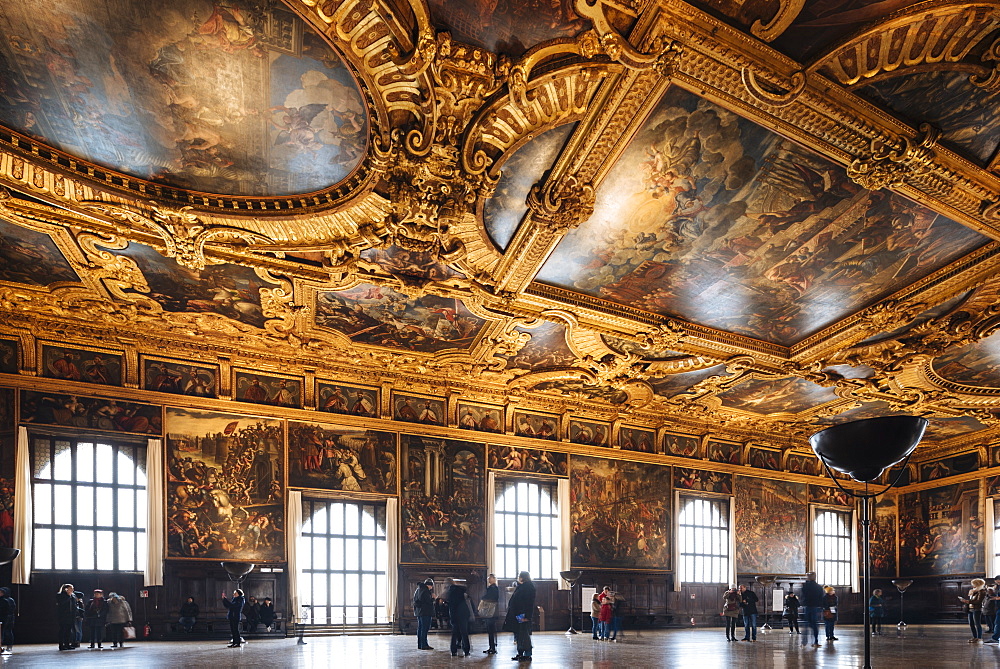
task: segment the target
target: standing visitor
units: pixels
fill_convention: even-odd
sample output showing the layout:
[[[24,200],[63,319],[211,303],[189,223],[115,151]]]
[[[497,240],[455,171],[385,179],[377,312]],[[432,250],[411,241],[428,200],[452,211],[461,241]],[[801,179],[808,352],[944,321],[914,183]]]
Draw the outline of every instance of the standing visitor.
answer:
[[[882,635],[882,620],[884,616],[884,601],[881,589],[875,589],[870,597],[868,605],[871,618],[871,632],[872,636]]]
[[[441,630],[445,629],[449,623],[448,608],[447,603],[444,598],[439,597],[435,601],[435,616],[438,629]]]
[[[113,592],[109,596],[107,604],[108,608],[107,622],[109,633],[109,637],[112,642],[112,648],[124,648],[124,627],[132,621],[132,612],[130,606],[123,596]]]
[[[187,633],[191,633],[195,625],[200,611],[198,605],[190,595],[182,605],[180,611],[179,623]]]
[[[593,637],[594,640],[600,640],[600,623],[601,601],[601,593],[595,592],[592,598],[591,607],[591,613]]]
[[[799,598],[791,591],[785,596],[784,600],[782,616],[788,621],[789,634],[800,634],[798,623],[798,613],[800,605]]]
[[[994,608],[994,620],[992,636],[983,643],[994,644],[1000,643],[1000,574],[994,577],[995,585],[993,595],[989,597],[992,600]]]
[[[89,629],[90,643],[89,648],[94,650],[96,642],[97,649],[102,649],[103,635],[108,612],[107,602],[104,598],[102,589],[94,589],[92,598],[87,604],[85,610],[85,618]]]
[[[722,614],[726,624],[726,635],[727,641],[736,641],[736,631],[737,621],[740,611],[740,595],[737,587],[734,585],[724,593]]]
[[[83,640],[83,630],[85,611],[85,606],[84,597],[82,592],[77,591],[74,594],[76,601],[76,613],[74,622],[73,637],[74,639],[72,647],[78,649]]]
[[[969,623],[973,636],[968,643],[979,643],[982,639],[981,612],[983,603],[986,597],[985,580],[980,578],[976,578],[971,581],[972,588],[969,592],[967,598],[959,598],[963,603],[968,616]]]
[[[986,626],[987,630],[986,636],[992,637],[995,629],[995,621],[997,608],[996,593],[996,588],[991,586],[986,588],[986,594],[982,606],[982,618]],[[991,638],[983,643],[992,642]]]
[[[239,627],[243,609],[245,605],[244,591],[238,588],[233,591],[233,599],[230,601],[225,595],[224,591],[221,596],[224,606],[228,609],[227,620],[229,624],[232,637],[232,642],[228,647],[233,648],[240,647],[243,642],[240,633]]]
[[[63,584],[56,596],[56,614],[58,626],[58,633],[59,651],[74,649],[74,634],[73,634],[77,611],[77,600],[74,594],[74,586],[70,584]]]
[[[511,660],[531,662],[532,657],[531,630],[536,608],[535,604],[536,594],[535,587],[528,572],[523,570],[518,577],[518,584],[509,602],[503,630],[514,633],[516,638],[517,653]]]
[[[267,632],[271,632],[275,619],[275,612],[274,605],[270,597],[265,597],[263,603],[260,604],[259,613],[259,617],[260,623],[264,625]]]
[[[614,601],[612,613],[612,630],[610,640],[617,642],[617,634],[622,631],[622,624],[626,599],[618,592],[614,592]]]
[[[493,655],[497,654],[496,641],[496,615],[499,599],[499,590],[496,577],[492,573],[488,575],[486,591],[480,602],[478,612],[480,617],[484,620],[489,642],[489,648],[483,652],[486,654]]]
[[[825,596],[823,602],[823,615],[825,626],[827,641],[835,641],[839,639],[833,635],[835,627],[838,618],[838,598],[834,588],[828,585],[824,587]]]
[[[435,607],[432,592],[434,582],[430,577],[418,584],[412,599],[414,614],[417,618],[417,641],[419,650],[433,650],[428,643],[428,634]]]
[[[740,605],[744,621],[745,635],[741,641],[757,642],[757,624],[756,626],[758,612],[757,605],[759,598],[751,589],[744,585],[740,585]]]
[[[2,636],[0,654],[11,654],[14,637],[14,627],[16,611],[16,602],[11,596],[11,590],[5,586],[0,589],[0,625],[2,625]]]
[[[610,586],[605,586],[600,596],[601,606],[599,618],[600,630],[600,640],[608,640],[609,637],[614,599]]]
[[[800,601],[805,610],[805,620],[807,627],[807,631],[800,645],[805,646],[808,640],[810,628],[813,634],[813,647],[820,647],[818,640],[819,629],[818,628],[820,612],[823,606],[824,594],[823,590],[815,580],[815,572],[807,572],[806,580],[802,587]]]
[[[467,658],[470,654],[469,624],[472,611],[468,603],[466,584],[465,579],[450,579],[451,583],[447,593],[448,608],[452,629],[450,648],[452,657],[456,656],[460,646]]]

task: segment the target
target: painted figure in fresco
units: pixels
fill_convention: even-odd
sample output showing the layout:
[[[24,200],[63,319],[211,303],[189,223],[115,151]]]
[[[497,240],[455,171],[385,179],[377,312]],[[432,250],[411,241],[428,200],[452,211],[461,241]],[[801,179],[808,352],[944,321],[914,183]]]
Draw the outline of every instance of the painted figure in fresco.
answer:
[[[357,398],[350,408],[350,412],[352,415],[356,415],[372,417],[375,415],[375,408],[368,394],[363,391],[358,391]]]
[[[76,363],[79,359],[79,355],[64,350],[60,356],[51,362],[49,367],[51,372],[55,378],[78,381],[83,379],[82,374]]]
[[[323,389],[323,392],[326,396],[320,407],[321,410],[339,413],[348,413],[348,408],[345,399],[339,386],[331,386]]]
[[[89,380],[94,383],[109,385],[111,384],[108,367],[104,362],[103,356],[96,353],[86,366],[86,375]]]
[[[271,403],[277,406],[297,406],[296,397],[297,393],[293,393],[291,389],[289,389],[287,381],[283,379],[279,381],[278,388],[270,399]]]
[[[169,368],[167,364],[161,363],[151,363],[148,369],[155,373],[153,377],[148,383],[147,387],[151,390],[170,393],[176,393],[180,391],[181,374],[175,372]]]
[[[497,433],[501,432],[500,426],[497,417],[497,412],[490,410],[486,410],[480,422],[479,429],[481,431]]]
[[[438,416],[429,402],[425,402],[423,405],[417,420],[422,423],[431,424],[439,424],[440,421]]]
[[[244,394],[245,401],[260,403],[266,403],[268,399],[266,389],[261,385],[259,377],[254,376],[251,380]]]
[[[468,429],[473,430],[478,429],[478,425],[471,409],[467,409],[465,413],[462,416],[459,422],[459,427],[463,429]]]

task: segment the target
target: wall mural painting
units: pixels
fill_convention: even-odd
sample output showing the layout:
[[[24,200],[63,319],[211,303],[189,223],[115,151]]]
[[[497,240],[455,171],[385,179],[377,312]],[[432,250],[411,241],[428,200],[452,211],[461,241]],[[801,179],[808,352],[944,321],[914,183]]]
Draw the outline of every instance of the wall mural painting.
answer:
[[[654,430],[645,429],[634,427],[620,426],[618,434],[618,443],[617,447],[623,450],[651,453],[656,452],[656,434]]]
[[[572,564],[579,567],[666,569],[670,568],[670,546],[669,541],[671,468],[652,464],[612,460],[575,455],[571,461],[571,486]]]
[[[14,374],[18,373],[18,342],[13,340],[0,339],[0,373],[5,373]]]
[[[1000,91],[971,84],[968,70],[935,70],[923,72],[911,72],[852,89],[855,93],[881,108],[890,110],[902,119],[916,127],[923,123],[930,123],[943,131],[938,142],[948,145],[983,165],[987,164],[1000,143],[1000,113],[998,107]]]
[[[945,418],[933,417],[929,419],[929,423],[923,438],[923,442],[933,442],[942,441],[954,437],[984,430],[988,427],[971,416]]]
[[[806,380],[794,378],[778,380],[751,380],[731,390],[718,394],[724,406],[761,414],[784,413],[797,413],[838,398],[832,388],[825,388]]]
[[[123,355],[97,351],[43,345],[41,359],[42,373],[44,377],[106,385],[122,386]]]
[[[488,465],[490,469],[507,471],[554,475],[564,477],[569,475],[568,464],[568,457],[566,453],[543,450],[521,448],[512,446],[490,445],[488,453],[489,457]]]
[[[724,364],[714,366],[696,371],[668,375],[670,376],[653,378],[649,380],[656,394],[668,399],[684,393],[697,383],[714,376],[725,377],[729,375]]]
[[[162,432],[162,411],[161,406],[135,402],[24,390],[21,395],[20,422],[42,425],[53,425],[110,431],[158,435]]]
[[[249,371],[235,370],[235,399],[238,401],[275,406],[302,408],[302,380],[264,375]]]
[[[279,285],[264,280],[249,268],[230,264],[210,265],[201,270],[194,270],[183,267],[174,260],[163,256],[150,247],[133,242],[124,250],[109,249],[109,252],[131,258],[141,270],[150,290],[145,296],[159,304],[166,312],[215,314],[261,329],[266,319],[261,308],[260,288],[275,288]],[[142,294],[132,288],[127,293]]]
[[[695,95],[672,86],[598,189],[594,215],[562,239],[536,277],[540,281],[633,307],[789,346],[845,316],[905,286],[986,243],[986,237],[889,191],[866,192],[848,178],[843,168]]]
[[[550,169],[561,151],[576,124],[568,124],[545,132],[517,149],[504,163],[500,178],[493,196],[486,201],[483,213],[484,225],[492,241],[501,251],[505,251],[527,210],[526,200],[531,188],[543,178],[546,171]]]
[[[353,342],[427,353],[432,353],[446,349],[469,348],[486,321],[470,312],[461,300],[430,295],[413,299],[388,287],[364,283],[344,291],[327,291],[316,294],[316,325],[337,330],[350,338]]]
[[[332,413],[356,415],[370,417],[374,417],[378,414],[379,400],[379,389],[350,386],[319,381],[317,385],[318,408],[322,411]]]
[[[398,468],[397,463],[396,433],[346,427],[323,423],[288,421],[288,485],[295,487],[386,494],[393,495],[397,493]]]
[[[503,433],[503,409],[499,407],[484,406],[459,402],[457,406],[458,414],[458,427],[462,429],[494,433]]]
[[[809,500],[810,503],[833,505],[846,506],[853,506],[852,498],[835,486],[824,486],[811,484],[808,486]]]
[[[974,471],[979,468],[979,451],[975,451],[954,456],[926,463],[921,463],[919,467],[921,481],[929,481]]]
[[[741,444],[709,440],[706,446],[706,456],[709,461],[730,464],[741,464],[741,460],[743,447]]]
[[[518,353],[510,357],[506,369],[524,369],[531,370],[552,367],[559,367],[571,365],[577,357],[569,348],[566,342],[566,329],[564,325],[546,322],[533,329],[518,327],[516,331],[530,334],[530,339]]]
[[[751,466],[755,468],[766,469],[774,471],[780,471],[781,452],[752,446],[749,449],[748,459]]]
[[[897,576],[897,541],[896,537],[897,517],[896,498],[889,496],[882,496],[874,505],[871,527],[871,560],[872,576],[879,578],[891,578]],[[859,517],[858,530],[859,536],[863,530]],[[863,565],[863,553],[859,557],[859,564]]]
[[[935,372],[944,379],[956,383],[979,387],[1000,388],[1000,366],[997,362],[1000,357],[1000,332],[974,343],[957,349],[952,352],[935,359],[932,364]]]
[[[207,558],[264,562],[282,561],[285,557],[284,544],[283,433],[281,420],[225,413],[168,407],[166,411],[168,488],[167,517],[167,558]]]
[[[485,444],[402,434],[400,438],[402,545],[400,562],[434,564],[483,564],[486,558],[485,529]]]
[[[674,467],[674,486],[678,489],[729,494],[733,493],[733,474],[677,467]]]
[[[911,472],[912,474],[912,467],[908,465],[906,466],[897,466],[889,469],[883,476],[883,480],[885,483],[894,482],[894,485],[899,486],[909,485],[912,481]],[[897,482],[897,476],[899,477]]]
[[[541,42],[560,37],[573,37],[584,28],[585,22],[572,11],[573,3],[566,0],[551,2],[503,2],[469,3],[462,0],[428,0],[432,18],[437,25],[450,31],[455,39],[511,56],[518,56]]]
[[[610,424],[583,420],[581,419],[571,418],[569,422],[569,442],[577,444],[591,445],[608,447],[611,428]]]
[[[909,576],[948,575],[981,573],[984,568],[982,535],[983,527],[978,480],[975,480],[901,495],[899,499],[899,517],[900,573]]]
[[[445,402],[441,399],[407,395],[393,392],[391,396],[393,411],[393,419],[399,421],[432,425],[445,425]]]
[[[362,97],[346,66],[315,32],[281,4],[243,0],[174,0],[164,12],[139,0],[94,4],[72,0],[55,5],[9,0],[0,13],[9,36],[0,47],[0,79],[5,80],[7,93],[0,101],[0,122],[80,157],[136,176],[183,188],[232,195],[284,195],[312,192],[337,183],[351,173],[364,154],[369,129]]]
[[[217,397],[219,370],[218,366],[205,367],[188,363],[148,358],[143,357],[142,362],[144,385],[145,390],[200,397]]]
[[[519,410],[514,410],[513,415],[514,433],[519,436],[551,440],[559,440],[558,430],[559,417],[554,415],[537,414]]]
[[[361,252],[360,256],[362,260],[375,263],[394,276],[416,277],[436,281],[465,276],[462,273],[441,262],[438,252],[410,250],[392,244],[384,248],[372,248]]]
[[[59,282],[78,282],[79,278],[65,257],[48,235],[21,227],[0,218],[0,281],[41,286],[46,286]],[[4,98],[0,96],[0,119],[2,119]],[[0,73],[3,67],[2,56],[0,56]]]
[[[785,468],[789,472],[802,474],[815,475],[819,475],[819,462],[816,456],[812,455],[805,455],[794,453],[790,453],[787,458]]]
[[[734,496],[737,544],[736,567],[738,573],[749,574],[798,574],[805,571],[805,548],[807,541],[808,494],[806,485],[802,484],[736,476],[734,482],[735,492]]]

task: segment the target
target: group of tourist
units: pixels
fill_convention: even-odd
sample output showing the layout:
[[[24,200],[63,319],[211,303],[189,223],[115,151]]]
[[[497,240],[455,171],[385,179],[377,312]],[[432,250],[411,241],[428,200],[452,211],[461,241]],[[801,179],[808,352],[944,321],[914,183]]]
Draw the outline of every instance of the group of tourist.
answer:
[[[445,579],[446,589],[444,599],[448,607],[448,618],[452,631],[450,645],[451,656],[456,657],[460,651],[467,657],[471,654],[470,627],[478,620],[484,623],[488,635],[489,647],[482,652],[491,656],[498,653],[496,629],[497,613],[500,595],[495,574],[489,574],[485,593],[476,606],[467,592],[467,582],[463,579]],[[502,630],[514,634],[516,653],[512,660],[530,662],[532,658],[531,630],[536,609],[535,604],[536,591],[530,575],[526,570],[519,574],[508,604]],[[419,650],[435,650],[429,645],[428,636],[432,620],[435,616],[434,581],[430,578],[420,583],[413,594],[412,602],[417,621],[417,642]]]
[[[622,629],[622,622],[625,602],[625,598],[619,593],[612,590],[610,586],[605,586],[602,591],[594,594],[591,603],[591,614],[593,639],[597,640],[614,642],[618,641],[618,634]]]
[[[1000,574],[994,578],[995,586],[987,587],[984,579],[976,578],[971,581],[971,588],[966,597],[959,598],[967,615],[972,634],[969,643],[975,643],[996,644],[1000,643],[1000,589]],[[983,626],[984,622],[987,629],[987,637],[984,641]]]
[[[804,610],[804,619],[807,626],[801,645],[807,645],[810,629],[812,632],[814,647],[820,647],[819,638],[819,622],[821,617],[824,624],[827,642],[839,640],[834,634],[838,616],[838,599],[835,589],[831,586],[822,587],[815,581],[815,573],[811,572],[806,575],[806,580],[801,589],[800,596],[791,591],[784,597],[782,616],[789,622],[789,634],[800,634],[798,623],[800,608]],[[758,596],[744,584],[732,587],[724,593],[721,613],[726,623],[726,641],[743,641],[752,643],[757,641]],[[741,639],[736,639],[736,627],[739,616],[743,619],[744,635]],[[875,590],[879,597],[881,602],[881,590]]]
[[[84,628],[90,641],[89,649],[103,650],[104,635],[106,628],[113,649],[124,648],[126,638],[135,639],[135,631],[132,622],[132,611],[127,601],[119,594],[111,592],[106,599],[102,589],[93,589],[92,598],[84,602],[83,592],[77,592],[72,584],[65,584],[60,587],[56,600],[57,619],[59,632],[59,651],[78,649],[84,640]]]

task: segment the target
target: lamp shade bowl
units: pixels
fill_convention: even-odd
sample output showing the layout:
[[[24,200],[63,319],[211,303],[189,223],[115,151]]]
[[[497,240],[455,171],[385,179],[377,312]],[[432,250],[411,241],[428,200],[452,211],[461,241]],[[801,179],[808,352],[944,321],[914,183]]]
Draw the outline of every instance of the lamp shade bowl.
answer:
[[[920,441],[928,424],[927,418],[900,415],[866,419],[834,425],[810,436],[810,443],[817,456],[832,469],[844,473],[859,482],[874,482],[888,468],[900,462],[913,452]]]
[[[21,550],[17,548],[4,547],[0,547],[0,565],[5,565],[11,562],[19,556],[21,552]]]
[[[238,581],[242,579],[254,569],[255,565],[254,563],[242,562],[221,562],[220,564],[232,580]]]

